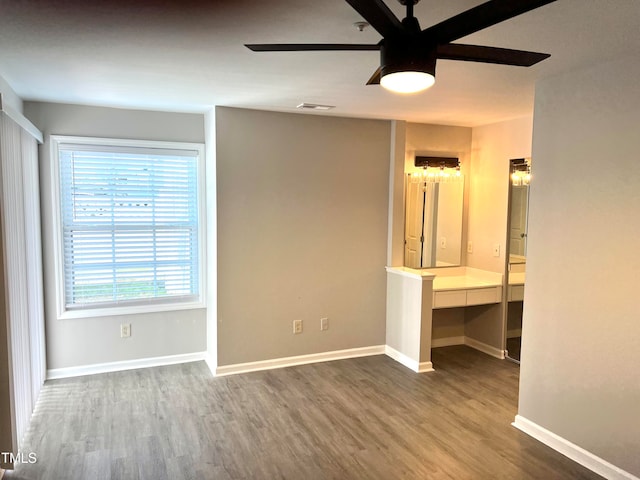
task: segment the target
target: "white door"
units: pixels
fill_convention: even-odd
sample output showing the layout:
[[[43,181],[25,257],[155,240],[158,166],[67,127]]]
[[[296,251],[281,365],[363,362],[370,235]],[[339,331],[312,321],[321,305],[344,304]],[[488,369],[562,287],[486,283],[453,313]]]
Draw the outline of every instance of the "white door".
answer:
[[[408,176],[406,192],[405,221],[405,266],[412,268],[420,268],[420,264],[422,251],[422,244],[421,239],[423,224],[423,208],[424,198],[423,183]]]
[[[438,206],[438,194],[440,184],[431,182],[423,184],[424,196],[423,230],[422,234],[423,238],[422,257],[422,262],[421,266],[425,268],[436,266],[437,242]]]

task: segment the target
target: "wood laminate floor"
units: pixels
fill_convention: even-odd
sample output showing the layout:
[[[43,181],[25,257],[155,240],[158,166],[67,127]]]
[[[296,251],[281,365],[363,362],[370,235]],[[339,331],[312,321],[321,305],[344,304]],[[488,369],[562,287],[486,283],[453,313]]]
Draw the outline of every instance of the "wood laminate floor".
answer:
[[[10,479],[128,479],[294,479],[299,480],[336,479],[595,479],[600,477],[510,426],[517,411],[518,365],[490,357],[462,345],[437,349],[432,353],[436,372],[417,375],[384,355],[307,365],[217,378],[213,378],[203,362],[98,375],[47,382],[41,394],[22,452],[36,452],[36,464],[21,464],[6,476]]]

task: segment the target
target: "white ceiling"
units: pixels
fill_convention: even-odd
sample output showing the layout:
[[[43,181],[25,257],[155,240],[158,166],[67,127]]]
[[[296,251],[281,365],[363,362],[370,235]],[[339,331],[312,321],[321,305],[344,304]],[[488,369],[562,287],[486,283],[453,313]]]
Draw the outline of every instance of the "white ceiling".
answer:
[[[364,85],[378,65],[378,52],[321,52],[251,53],[243,43],[377,43],[381,36],[371,28],[361,33],[351,25],[362,18],[343,0],[131,0],[99,1],[77,0],[0,0],[0,74],[24,100],[30,100],[175,111],[203,112],[216,105],[294,112],[300,102],[336,105],[330,114],[372,118],[403,119],[415,122],[470,126],[486,124],[526,115],[532,112],[534,85],[538,79],[589,64],[640,51],[640,0],[560,0],[465,38],[461,42],[551,53],[552,57],[533,67],[527,68],[439,60],[435,87],[421,94],[408,96],[393,95],[380,87]],[[484,2],[479,0],[421,0],[414,11],[424,28]],[[405,9],[395,0],[384,0],[401,19]]]

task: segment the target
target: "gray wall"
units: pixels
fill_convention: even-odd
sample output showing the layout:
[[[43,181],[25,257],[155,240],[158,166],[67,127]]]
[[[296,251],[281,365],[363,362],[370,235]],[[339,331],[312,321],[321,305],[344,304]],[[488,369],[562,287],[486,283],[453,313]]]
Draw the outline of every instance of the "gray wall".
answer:
[[[510,164],[509,159],[531,157],[533,116],[529,116],[474,128],[472,144],[472,163],[470,171],[471,183],[469,198],[468,238],[473,244],[473,253],[467,254],[467,266],[501,273],[505,270]],[[493,257],[493,247],[496,243],[500,245],[500,257]]]
[[[520,415],[634,475],[640,476],[640,328],[638,298],[640,223],[638,215],[640,211],[640,136],[637,129],[640,124],[640,56],[604,64],[541,81],[536,89],[530,210],[519,407]]]
[[[391,122],[256,111],[218,107],[215,116],[217,145],[218,269],[218,360],[219,366],[298,355],[385,344],[385,271]],[[293,319],[303,319],[304,333],[292,335]],[[329,317],[330,330],[320,332],[320,317]]]
[[[509,183],[509,159],[531,157],[532,128],[533,120],[531,116],[511,120],[474,128],[472,139],[472,159],[470,173],[470,180],[468,218],[468,241],[472,242],[474,252],[466,254],[467,266],[501,273],[505,273]],[[465,309],[465,335],[500,350],[505,350],[504,303],[490,306],[477,306]],[[500,245],[500,257],[493,257],[493,247],[496,243]],[[466,244],[462,248],[466,252]]]
[[[48,369],[63,368],[110,362],[206,351],[206,314],[205,309],[91,318],[60,320],[56,319],[55,286],[51,193],[50,148],[49,135],[53,134],[204,143],[204,115],[125,110],[108,108],[25,102],[24,113],[45,135],[45,144],[40,147],[41,165],[41,198],[42,202],[45,306]],[[119,323],[131,323],[132,337],[124,339],[120,338]]]

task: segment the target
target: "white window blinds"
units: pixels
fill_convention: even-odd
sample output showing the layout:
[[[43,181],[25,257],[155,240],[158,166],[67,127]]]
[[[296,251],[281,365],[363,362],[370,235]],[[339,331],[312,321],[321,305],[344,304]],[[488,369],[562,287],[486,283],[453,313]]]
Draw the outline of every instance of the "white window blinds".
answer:
[[[58,148],[64,280],[65,309],[140,304],[155,302],[194,301],[200,295],[199,272],[198,151],[134,147],[105,146],[61,143]]]

